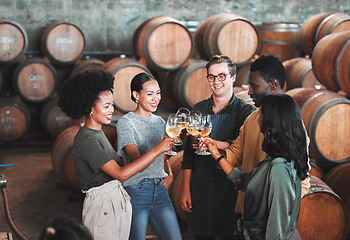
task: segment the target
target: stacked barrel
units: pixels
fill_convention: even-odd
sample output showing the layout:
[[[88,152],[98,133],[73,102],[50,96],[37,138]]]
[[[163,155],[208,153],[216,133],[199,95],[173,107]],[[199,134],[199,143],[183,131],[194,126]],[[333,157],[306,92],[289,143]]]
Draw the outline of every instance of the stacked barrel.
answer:
[[[312,177],[311,191],[303,199],[298,229],[304,239],[323,239],[322,234],[330,239],[343,239],[349,230],[350,194],[342,185],[349,178],[350,146],[350,79],[349,75],[350,55],[350,18],[347,14],[336,12],[317,13],[302,24],[297,22],[263,22],[255,25],[242,16],[229,13],[222,13],[211,16],[203,21],[198,27],[196,31],[191,33],[179,20],[168,16],[158,16],[145,20],[136,28],[132,37],[133,56],[114,56],[106,60],[83,57],[86,39],[81,29],[73,23],[65,21],[53,21],[46,26],[41,34],[40,41],[41,56],[25,55],[28,43],[27,34],[21,25],[11,20],[0,20],[0,65],[2,69],[0,77],[0,140],[9,142],[21,139],[28,129],[35,131],[33,124],[39,122],[44,132],[55,140],[52,153],[52,163],[59,180],[74,190],[79,190],[75,175],[71,152],[74,137],[84,119],[74,121],[61,112],[57,105],[58,98],[65,79],[72,74],[90,69],[103,69],[115,75],[114,91],[115,113],[119,115],[133,110],[136,106],[130,99],[130,80],[140,72],[152,73],[159,82],[162,90],[161,106],[170,112],[181,106],[190,108],[198,102],[209,97],[211,91],[205,78],[206,74],[205,65],[209,58],[217,54],[227,55],[239,66],[234,90],[236,95],[252,104],[247,88],[250,64],[258,55],[273,54],[283,62],[287,72],[286,93],[292,95],[301,108],[304,124],[310,140],[310,155],[312,159],[312,174],[324,179],[322,183]],[[170,159],[174,174],[174,182],[169,191],[179,218],[186,222],[186,216],[179,205],[182,183],[182,174],[180,166],[182,158],[181,154]],[[316,200],[326,196],[331,195],[337,209],[329,207],[332,211],[324,212],[325,207],[317,209]],[[111,126],[103,126],[112,144],[116,148],[115,128]],[[314,219],[333,219],[340,223],[337,229],[327,227],[334,222],[318,222]],[[328,201],[320,199],[320,204]]]

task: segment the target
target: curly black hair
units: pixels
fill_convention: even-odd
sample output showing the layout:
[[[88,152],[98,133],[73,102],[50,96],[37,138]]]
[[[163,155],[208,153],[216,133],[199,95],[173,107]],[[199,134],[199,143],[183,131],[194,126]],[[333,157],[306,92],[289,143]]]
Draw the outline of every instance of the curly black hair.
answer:
[[[69,217],[65,215],[58,215],[49,219],[48,223],[43,229],[39,238],[41,240],[92,240],[93,238],[89,230],[79,222],[73,218]]]
[[[108,90],[113,93],[114,76],[107,71],[98,69],[95,69],[82,72],[75,73],[66,80],[63,86],[58,103],[58,105],[61,109],[64,112],[70,117],[74,119],[78,119],[89,114],[96,101],[99,97],[99,93]]]
[[[280,157],[286,158],[288,162],[294,161],[295,168],[299,177],[302,180],[307,177],[308,167],[308,157],[307,148],[306,131],[303,124],[300,108],[296,102],[291,96],[284,94],[272,94],[263,98],[261,106],[261,112],[263,117],[262,122],[262,127],[261,131],[264,136],[262,147],[263,151],[273,158]]]
[[[274,80],[275,79],[279,82],[280,88],[283,89],[285,84],[286,78],[286,72],[285,68],[280,60],[276,57],[270,54],[271,55],[263,55],[261,56],[252,63],[250,67],[250,72],[253,72],[260,71],[260,76],[268,83]]]

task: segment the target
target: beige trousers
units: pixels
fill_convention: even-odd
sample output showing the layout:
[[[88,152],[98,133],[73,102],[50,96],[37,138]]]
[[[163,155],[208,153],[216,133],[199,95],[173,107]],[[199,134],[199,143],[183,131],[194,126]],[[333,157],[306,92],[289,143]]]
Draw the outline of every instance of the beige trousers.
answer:
[[[83,204],[82,219],[83,224],[90,230],[94,240],[125,240],[129,238],[130,228],[131,224],[132,208],[130,201],[130,197],[122,186],[120,181],[116,180],[113,180],[101,186],[89,189],[86,193],[86,196]]]

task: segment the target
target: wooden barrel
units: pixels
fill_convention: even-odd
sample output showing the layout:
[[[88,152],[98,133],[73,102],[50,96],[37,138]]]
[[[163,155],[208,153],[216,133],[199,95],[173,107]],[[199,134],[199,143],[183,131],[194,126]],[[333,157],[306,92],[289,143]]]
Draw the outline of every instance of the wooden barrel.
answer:
[[[323,179],[324,175],[324,173],[322,169],[315,163],[314,162],[310,162],[311,168],[309,172],[310,175],[316,177],[320,179]]]
[[[248,82],[250,70],[250,63],[248,63],[242,66],[237,69],[236,79],[234,83],[234,86],[237,87],[242,87],[244,85],[248,86]]]
[[[102,68],[108,71],[115,76],[114,84],[114,88],[113,97],[115,103],[115,107],[122,112],[126,112],[133,111],[136,107],[136,103],[131,100],[131,93],[130,84],[133,77],[138,74],[144,72],[150,73],[150,71],[143,65],[136,60],[129,58],[114,58],[105,63]]]
[[[306,88],[296,92],[295,94],[291,95],[297,102],[301,108],[302,116],[310,141],[310,156],[315,159],[322,161],[338,163],[342,163],[350,160],[350,127],[349,123],[350,119],[350,100],[336,93],[326,90],[317,90],[310,88]],[[285,93],[290,95],[288,91]]]
[[[58,179],[66,186],[76,191],[80,191],[81,187],[76,177],[76,174],[74,164],[72,151],[74,138],[78,131],[81,126],[73,126],[69,127],[59,134],[55,141],[52,149],[51,158],[53,169]]]
[[[186,65],[174,71],[172,71],[167,75],[166,84],[168,84],[172,87],[167,88],[172,92],[169,93],[176,102],[181,106],[191,108],[197,103],[209,97],[212,92],[208,83],[205,77],[207,72],[205,66],[207,62],[205,60],[197,59],[191,59]]]
[[[81,29],[76,25],[72,23],[64,21],[54,21],[45,28],[42,34],[41,39],[41,49],[46,57],[54,64],[62,66],[66,66],[74,64],[82,55],[85,47],[85,38],[83,33]]]
[[[257,50],[259,42],[259,38],[258,33],[254,25],[245,18],[241,16],[229,13],[223,13],[214,15],[205,20],[199,27],[195,34],[195,41],[198,52],[204,59],[208,59],[215,55],[227,55],[238,65],[242,65],[248,62],[255,54]]]
[[[258,55],[263,55],[272,54],[281,60],[282,62],[288,59],[304,56],[300,45],[300,34],[301,24],[296,22],[263,22],[258,30],[260,39],[260,46],[258,51]]]
[[[101,69],[105,63],[102,60],[94,58],[89,58],[82,60],[78,60],[73,67],[72,72],[71,70],[71,75],[75,74],[73,73],[82,72],[87,70],[96,69]]]
[[[330,172],[326,174],[324,178],[324,182],[326,182],[328,186],[332,188],[332,189],[343,201],[344,202],[348,212],[350,215],[350,189],[348,185],[346,184],[350,182],[350,163],[345,163],[337,166],[333,168]]]
[[[312,59],[312,68],[315,75],[319,82],[321,83],[329,89],[337,92],[341,90],[345,92],[350,95],[350,78],[349,73],[348,66],[350,62],[350,31],[345,31],[347,32],[329,34],[321,39],[316,45],[313,52]]]
[[[316,44],[317,43],[315,38],[317,30],[322,21],[327,17],[335,13],[333,12],[322,12],[324,13],[319,13],[308,18],[303,24],[300,31],[300,43],[303,50],[307,55],[311,56],[313,51]]]
[[[347,213],[343,202],[325,182],[315,177],[312,176],[310,181],[311,185],[309,192],[302,197],[301,201],[300,212],[298,222],[296,227],[300,235],[301,239],[314,240],[345,240],[349,230],[349,217]]]
[[[148,67],[157,70],[164,71],[169,71],[174,70],[182,66],[191,56],[193,49],[193,41],[190,32],[177,20],[171,17],[163,16],[158,16],[145,21],[139,27],[134,33],[133,40],[135,51],[137,57],[145,59]]]
[[[27,34],[25,30],[20,24],[16,22],[11,20],[1,19],[0,22],[0,64],[12,64],[18,62],[24,55],[27,49],[28,41]]]
[[[172,203],[174,207],[177,217],[183,221],[183,222],[187,223],[188,221],[186,214],[186,213],[182,208],[181,204],[181,200],[183,185],[183,171],[180,171],[180,172],[176,179],[173,185],[172,198],[171,196]]]
[[[325,88],[317,79],[314,74],[312,70],[312,63],[310,58],[304,58],[298,57],[300,58],[295,58],[284,61],[283,64],[285,66],[287,75],[287,90],[295,88],[308,88],[323,89]]]
[[[56,97],[44,103],[41,109],[41,123],[45,131],[53,137],[55,138],[65,129],[73,125],[79,125],[84,122],[84,118],[83,118],[79,120],[74,120],[66,115],[65,113],[61,111],[57,104],[58,102],[58,98]]]
[[[315,41],[316,43],[324,37],[329,34],[334,33],[338,33],[346,31],[350,31],[350,16],[346,14],[338,12],[339,13],[334,13],[330,15],[323,19],[319,26],[318,26],[315,37]]]
[[[170,198],[172,197],[173,187],[175,181],[182,170],[183,152],[182,150],[175,155],[170,157],[169,159],[169,163],[172,171],[173,177],[173,183],[169,186],[168,191],[169,196]]]
[[[54,67],[48,62],[40,58],[34,57],[26,60],[17,65],[13,73],[13,80],[12,78],[14,88],[17,93],[24,101],[33,102],[41,102],[45,101],[51,97],[55,91],[56,85],[56,71]]]
[[[2,97],[0,100],[0,140],[9,141],[17,140],[25,133],[29,126],[30,122],[30,115],[29,111],[24,103],[14,98],[10,97]]]
[[[243,87],[234,87],[233,90],[234,93],[238,98],[242,99],[247,103],[254,106],[254,101],[253,101],[248,93],[248,86],[244,85]]]

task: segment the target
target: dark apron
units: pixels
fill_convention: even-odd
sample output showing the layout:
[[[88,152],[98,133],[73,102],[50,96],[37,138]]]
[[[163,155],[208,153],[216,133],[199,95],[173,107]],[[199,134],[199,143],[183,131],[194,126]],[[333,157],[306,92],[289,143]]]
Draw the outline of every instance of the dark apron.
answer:
[[[233,235],[233,228],[236,224],[235,212],[234,211],[237,197],[237,193],[232,182],[228,180],[227,176],[223,170],[217,167],[216,162],[210,155],[208,156],[195,155],[194,164],[192,171],[191,184],[192,212],[189,217],[189,231],[201,235],[223,235],[229,237]],[[234,101],[233,111],[228,114],[223,114],[211,115],[212,125],[212,130],[209,136],[216,140],[224,141],[235,138],[235,114],[238,101],[237,96]],[[208,104],[202,111],[203,113],[208,108]]]

